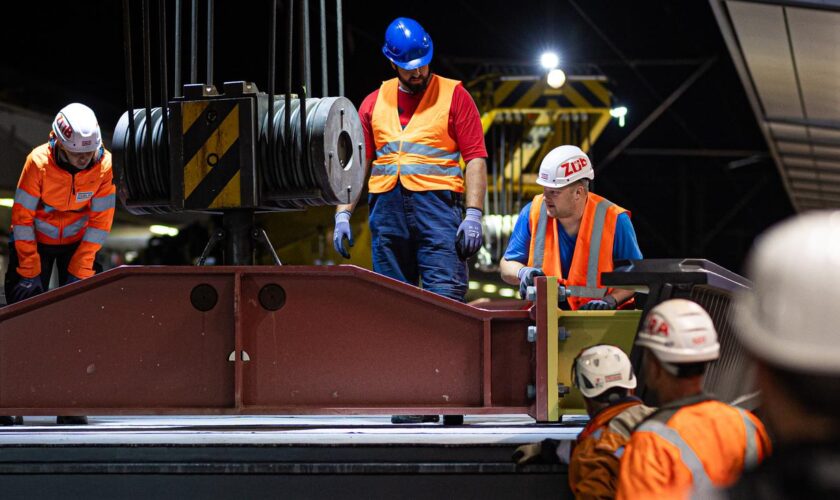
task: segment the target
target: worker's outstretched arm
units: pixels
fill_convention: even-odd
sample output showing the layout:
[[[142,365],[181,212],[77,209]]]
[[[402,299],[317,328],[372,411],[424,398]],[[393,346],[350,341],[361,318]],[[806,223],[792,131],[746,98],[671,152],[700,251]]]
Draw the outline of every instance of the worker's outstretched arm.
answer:
[[[467,163],[465,169],[466,199],[465,207],[469,208],[475,208],[484,211],[484,201],[487,188],[487,167],[485,158],[474,158]]]
[[[354,245],[354,241],[349,221],[361,195],[361,190],[358,197],[349,204],[344,204],[336,206],[334,234],[333,236],[334,244],[334,249],[345,258],[350,258],[349,249],[344,246],[344,240],[346,240],[350,248]],[[366,180],[370,171],[371,161],[365,163],[365,176]]]

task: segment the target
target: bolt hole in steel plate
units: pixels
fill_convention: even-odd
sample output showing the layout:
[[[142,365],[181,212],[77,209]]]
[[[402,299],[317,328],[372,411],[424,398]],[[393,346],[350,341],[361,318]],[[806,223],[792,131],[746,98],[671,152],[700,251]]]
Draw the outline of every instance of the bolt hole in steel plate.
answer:
[[[262,287],[258,295],[259,301],[263,308],[270,311],[276,311],[284,306],[286,299],[286,294],[284,289],[280,286],[276,284],[269,284]]]
[[[194,308],[200,311],[205,312],[212,310],[218,302],[218,294],[214,287],[208,284],[201,284],[194,287],[190,295],[190,301]]]

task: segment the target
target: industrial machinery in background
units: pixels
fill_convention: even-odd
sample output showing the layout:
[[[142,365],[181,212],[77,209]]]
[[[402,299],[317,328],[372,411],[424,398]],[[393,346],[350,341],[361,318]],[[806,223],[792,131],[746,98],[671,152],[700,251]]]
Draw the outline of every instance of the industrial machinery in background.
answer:
[[[226,81],[219,90],[213,83],[213,1],[207,3],[206,82],[197,82],[197,1],[192,3],[190,30],[191,35],[191,82],[181,86],[180,2],[175,2],[176,31],[174,96],[168,99],[166,2],[159,2],[157,12],[159,105],[154,107],[151,68],[151,16],[149,0],[142,1],[143,108],[135,108],[131,12],[129,0],[123,0],[127,108],[114,131],[113,148],[118,193],[123,206],[132,214],[150,214],[186,211],[221,214],[221,227],[215,230],[201,258],[202,265],[214,246],[224,242],[223,264],[254,265],[257,243],[267,250],[277,265],[281,263],[265,231],[255,225],[255,213],[295,210],[350,202],[359,196],[364,183],[364,141],[359,117],[353,104],[344,97],[306,98],[311,84],[309,52],[309,1],[286,1],[282,32],[285,36],[284,68],[285,86],[282,96],[275,93],[277,13],[277,0],[272,0],[269,32],[268,92],[260,92],[254,82]],[[323,94],[327,93],[325,10],[321,4],[321,73]],[[339,90],[343,93],[342,57],[339,52]],[[299,54],[298,71],[294,73],[293,52]],[[338,21],[338,41],[342,22]],[[293,86],[293,74],[299,77]]]
[[[557,278],[538,277],[533,306],[493,310],[460,303],[355,266],[254,266],[258,243],[274,253],[265,231],[255,225],[255,214],[321,207],[346,202],[360,195],[364,178],[364,147],[356,109],[343,97],[308,98],[308,1],[296,0],[285,3],[285,86],[283,95],[274,95],[274,53],[277,1],[271,1],[271,45],[267,93],[246,80],[212,84],[212,1],[208,2],[207,81],[196,81],[197,0],[192,1],[192,81],[182,87],[178,70],[172,99],[168,99],[166,4],[161,0],[157,13],[160,63],[158,106],[152,100],[150,3],[142,1],[144,107],[134,106],[130,4],[123,0],[126,53],[127,110],[113,136],[120,202],[134,215],[191,211],[220,214],[222,221],[204,254],[220,243],[224,248],[223,266],[122,266],[0,309],[0,415],[431,415],[529,414],[537,423],[563,423],[564,417],[586,413],[581,395],[572,386],[570,364],[582,347],[607,342],[631,352],[638,325],[648,310],[667,297],[689,297],[708,309],[721,335],[722,356],[707,374],[706,389],[751,408],[756,403],[741,351],[729,326],[729,296],[749,282],[704,260],[639,261],[621,264],[601,278],[606,286],[629,288],[649,295],[642,311],[565,311],[558,308]],[[481,480],[497,474],[498,483],[475,481],[488,491],[524,472],[510,462],[510,443],[494,443],[504,463],[489,468],[483,458],[464,466],[463,449],[447,445],[439,455],[427,454],[425,445],[399,452],[399,463],[381,463],[363,446],[320,443],[330,457],[299,453],[310,446],[265,445],[154,443],[144,446],[121,442],[79,449],[62,442],[44,445],[13,442],[0,455],[0,476],[24,492],[63,473],[53,484],[77,480],[92,497],[129,477],[144,493],[151,484],[180,484],[177,476],[202,475],[202,482],[221,476],[245,486],[255,472],[287,485],[304,484],[312,492],[330,480],[346,493],[349,475],[380,482],[386,476],[445,488],[472,475]],[[515,215],[533,193],[529,176],[542,152],[560,143],[573,143],[588,151],[610,118],[609,94],[601,77],[569,78],[565,86],[550,90],[543,78],[485,77],[479,98],[492,155],[484,269],[497,265]],[[298,17],[299,82],[292,88],[292,63],[295,10]],[[258,449],[256,462],[240,463],[244,448]],[[210,458],[213,447],[224,452],[226,462]],[[180,68],[180,44],[176,35],[175,69]],[[548,487],[555,492],[561,478],[551,475]],[[482,458],[492,447],[475,447]],[[101,427],[84,431],[94,438]]]
[[[483,69],[486,73],[466,84],[479,108],[488,151],[488,184],[484,221],[485,244],[476,259],[475,268],[482,272],[496,273],[518,215],[523,206],[543,190],[535,183],[540,160],[550,149],[565,144],[572,144],[591,154],[591,148],[611,119],[613,98],[607,87],[607,78],[591,67],[571,68],[588,74],[566,76],[560,69],[553,68],[544,75],[521,74],[512,67],[488,66]]]

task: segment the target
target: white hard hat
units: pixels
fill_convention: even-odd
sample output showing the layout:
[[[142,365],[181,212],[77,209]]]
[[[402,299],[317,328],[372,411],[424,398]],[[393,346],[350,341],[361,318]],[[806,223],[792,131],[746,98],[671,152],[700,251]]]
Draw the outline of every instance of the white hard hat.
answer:
[[[52,128],[54,135],[65,150],[75,153],[83,153],[96,151],[101,145],[101,132],[94,112],[88,107],[79,103],[71,103],[60,110],[53,121]]]
[[[630,360],[622,350],[612,345],[601,344],[584,349],[574,361],[572,369],[572,377],[574,385],[578,388],[585,397],[594,398],[615,387],[630,389],[636,388],[637,383]]]
[[[544,157],[540,165],[537,183],[542,186],[552,188],[561,188],[583,178],[594,179],[594,172],[590,159],[579,147],[571,145],[564,145],[553,149]]]
[[[737,294],[734,301],[734,322],[739,339],[748,351],[772,365],[798,372],[837,376],[840,372],[840,292],[837,287],[840,282],[840,211],[816,211],[792,218],[774,227],[758,239],[747,260],[747,271],[754,284],[750,291]]]
[[[712,361],[718,358],[720,347],[715,327],[708,313],[697,303],[684,299],[671,299],[657,305],[650,311],[636,340],[636,345],[650,349],[660,361],[678,364]]]

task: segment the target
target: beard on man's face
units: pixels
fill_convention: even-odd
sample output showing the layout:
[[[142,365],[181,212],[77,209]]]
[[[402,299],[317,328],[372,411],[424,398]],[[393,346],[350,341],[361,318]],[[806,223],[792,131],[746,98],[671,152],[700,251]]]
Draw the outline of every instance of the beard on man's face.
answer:
[[[427,88],[429,80],[431,76],[431,72],[428,72],[424,78],[421,74],[419,82],[416,78],[413,82],[409,80],[404,79],[398,72],[398,79],[402,84],[405,89],[409,90],[412,94],[416,94],[421,93]]]

